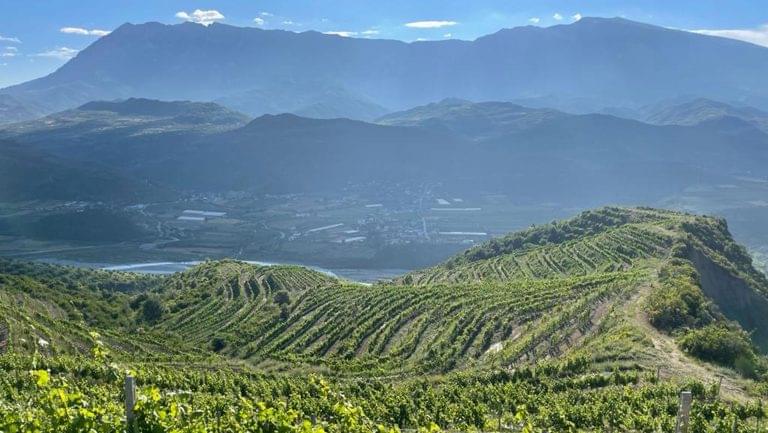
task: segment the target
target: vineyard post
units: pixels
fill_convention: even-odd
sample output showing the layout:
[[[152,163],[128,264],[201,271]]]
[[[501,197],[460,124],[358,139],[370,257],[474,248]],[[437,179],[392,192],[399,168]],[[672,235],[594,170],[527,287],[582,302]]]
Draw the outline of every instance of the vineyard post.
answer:
[[[677,419],[675,433],[688,433],[688,429],[689,417],[692,400],[692,393],[689,391],[683,391],[680,395],[680,404]]]
[[[124,387],[125,391],[125,410],[127,423],[130,431],[132,430],[131,428],[134,421],[134,409],[136,401],[136,387],[135,378],[129,375],[125,376],[125,383]]]
[[[722,385],[723,381],[723,377],[720,377],[719,380],[717,391],[717,396],[716,396],[719,400]]]

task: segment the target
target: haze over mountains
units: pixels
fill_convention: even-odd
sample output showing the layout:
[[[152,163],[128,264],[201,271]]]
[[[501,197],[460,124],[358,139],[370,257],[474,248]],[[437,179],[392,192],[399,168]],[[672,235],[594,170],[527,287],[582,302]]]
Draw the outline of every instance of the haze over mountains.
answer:
[[[95,102],[34,121],[15,124],[0,130],[0,136],[73,163],[108,169],[146,185],[163,185],[183,193],[239,190],[278,193],[334,191],[352,184],[371,182],[441,182],[458,191],[493,190],[511,194],[521,201],[549,198],[558,201],[593,204],[614,200],[655,200],[696,183],[724,183],[729,176],[767,176],[768,135],[760,129],[756,115],[749,119],[706,114],[696,121],[690,116],[678,121],[671,113],[664,123],[678,123],[682,125],[657,125],[600,114],[576,115],[550,109],[532,109],[505,102],[474,103],[450,99],[381,117],[378,124],[342,119],[309,119],[290,114],[265,115],[248,122],[248,117],[211,103],[167,102],[131,98],[123,102]]]
[[[704,122],[713,122],[722,121],[725,117],[743,121],[756,127],[768,133],[768,113],[752,107],[737,107],[717,101],[700,98],[690,101],[679,104],[663,105],[651,110],[646,119],[650,123],[668,125],[695,125]]]
[[[585,18],[575,23],[544,28],[530,26],[506,29],[473,41],[448,40],[407,43],[398,41],[346,38],[314,32],[298,33],[214,24],[207,27],[193,24],[167,25],[157,23],[125,24],[80,52],[77,56],[51,75],[1,90],[0,95],[8,95],[27,105],[48,113],[73,108],[90,101],[134,97],[168,100],[218,101],[253,115],[286,112],[322,117],[353,117],[367,120],[382,114],[382,107],[395,111],[451,97],[475,100],[518,100],[573,111],[597,111],[607,106],[636,108],[686,94],[768,108],[768,84],[762,75],[768,68],[768,50],[751,44],[648,25],[621,19]],[[39,110],[30,108],[30,116]]]
[[[265,211],[257,217],[245,211],[239,216],[257,226],[236,226],[247,234],[260,230],[278,246],[293,233],[314,229],[303,215],[311,214],[317,228],[341,223],[327,220],[325,199],[350,208],[380,204],[388,226],[366,209],[363,219],[350,210],[348,225],[371,224],[371,233],[328,240],[365,238],[377,242],[365,263],[375,263],[382,248],[433,241],[428,231],[493,235],[539,221],[529,216],[512,226],[485,211],[501,195],[513,209],[580,209],[607,204],[654,204],[708,213],[727,200],[729,206],[749,206],[752,212],[738,233],[756,233],[764,201],[760,187],[768,176],[768,117],[762,109],[768,86],[759,72],[768,69],[768,48],[617,19],[585,19],[567,26],[513,28],[471,41],[405,42],[346,38],[313,32],[297,33],[215,25],[127,24],[95,42],[52,75],[0,91],[0,104],[8,107],[0,135],[5,165],[16,178],[5,183],[4,201],[19,203],[41,218],[52,210],[33,204],[38,200],[84,201],[79,208],[106,207],[118,214],[127,212],[148,232],[170,242],[183,238],[175,226],[177,207],[210,207],[211,201]],[[268,195],[318,197],[314,212],[289,209],[259,208]],[[221,226],[205,225],[206,235],[186,234],[201,246],[194,260],[221,244]],[[428,214],[437,198],[455,208],[442,219]],[[749,181],[745,195],[722,195],[719,190]],[[287,226],[265,226],[261,220],[275,215]],[[166,203],[148,214],[135,208],[156,202]],[[249,244],[252,254],[263,254],[261,238]],[[241,233],[227,243],[242,252]],[[418,266],[430,264],[450,251],[443,250]],[[451,197],[476,201],[466,209]],[[406,257],[406,253],[387,250],[387,257]],[[692,191],[709,191],[700,197],[689,198]],[[298,257],[294,248],[280,257]],[[441,222],[427,228],[428,217]],[[544,212],[534,218],[561,216]],[[446,242],[454,249],[464,240]],[[395,260],[391,267],[411,266]],[[13,213],[20,222],[30,217]]]

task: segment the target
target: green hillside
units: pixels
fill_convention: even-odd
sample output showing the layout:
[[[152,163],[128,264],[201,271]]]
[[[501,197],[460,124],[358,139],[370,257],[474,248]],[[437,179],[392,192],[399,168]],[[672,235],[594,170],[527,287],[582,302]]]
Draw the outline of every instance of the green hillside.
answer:
[[[757,399],[768,395],[768,363],[763,355],[768,341],[768,283],[743,249],[732,240],[724,220],[651,209],[606,208],[583,213],[570,220],[539,226],[477,246],[436,267],[408,274],[390,283],[361,285],[295,266],[258,266],[230,260],[210,262],[165,278],[0,261],[0,372],[0,410],[1,431],[31,426],[29,419],[41,419],[45,428],[60,426],[108,431],[121,426],[121,380],[127,370],[137,377],[141,396],[137,421],[140,431],[205,431],[217,424],[225,431],[377,432],[420,427],[458,431],[672,431],[677,409],[677,393],[684,388],[695,392],[691,432],[755,431],[765,412]],[[51,391],[77,397],[48,400]]]

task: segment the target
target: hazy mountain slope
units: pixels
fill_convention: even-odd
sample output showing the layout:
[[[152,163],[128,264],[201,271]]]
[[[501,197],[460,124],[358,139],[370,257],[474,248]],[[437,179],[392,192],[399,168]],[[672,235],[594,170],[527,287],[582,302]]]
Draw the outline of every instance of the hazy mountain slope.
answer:
[[[739,119],[751,124],[768,134],[768,113],[752,107],[738,107],[717,101],[699,98],[686,103],[671,105],[663,105],[651,111],[646,119],[649,123],[667,125],[694,125],[709,121],[717,121],[729,117]]]
[[[400,112],[391,113],[380,118],[375,122],[386,125],[409,126],[417,126],[425,128],[438,128],[475,139],[483,139],[525,130],[549,120],[562,118],[569,115],[550,109],[535,109],[504,102],[484,102],[478,103],[457,99],[446,99],[440,102],[417,107]]]
[[[457,191],[493,190],[512,194],[521,202],[546,199],[578,204],[582,206],[608,202],[645,202],[658,199],[698,183],[716,184],[727,183],[730,176],[767,176],[768,136],[751,124],[729,116],[690,126],[652,125],[605,115],[572,115],[552,110],[530,109],[507,103],[473,103],[449,100],[384,117],[385,126],[341,119],[309,119],[291,115],[263,116],[240,128],[242,116],[214,105],[202,105],[204,113],[168,117],[122,114],[111,111],[78,109],[52,115],[46,119],[9,126],[1,135],[77,162],[105,166],[146,183],[163,184],[187,191],[251,190],[269,192],[337,191],[351,183],[402,182],[441,182]],[[146,100],[144,104],[167,104]]]
[[[357,120],[372,120],[386,113],[387,109],[375,103],[365,96],[352,93],[341,87],[321,82],[302,83],[281,81],[274,81],[261,88],[248,90],[220,98],[215,101],[221,104],[256,117],[265,114],[274,114],[289,113],[312,118],[347,118]]]
[[[289,81],[301,86],[316,82],[331,83],[349,93],[364,95],[376,104],[394,108],[411,106],[450,97],[484,100],[534,99],[554,95],[574,99],[582,98],[594,110],[607,106],[640,106],[686,93],[720,100],[752,100],[764,105],[768,92],[768,86],[760,73],[768,68],[768,49],[733,40],[667,29],[620,19],[585,18],[575,23],[544,28],[522,27],[505,30],[471,41],[454,40],[405,43],[396,41],[344,38],[312,32],[299,33],[234,27],[218,24],[206,27],[188,23],[170,26],[154,23],[136,25],[126,24],[89,46],[57,71],[45,77],[5,89],[1,93],[37,102],[50,112],[70,108],[91,100],[136,97],[169,99],[214,100],[258,89],[270,89],[273,83]]]
[[[170,102],[133,98],[121,101],[98,101],[86,103],[78,108],[49,115],[42,119],[9,125],[0,129],[0,137],[23,141],[52,154],[65,158],[91,162],[97,165],[142,166],[176,153],[184,149],[203,136],[241,127],[249,121],[249,117],[212,103],[196,103],[185,101]]]
[[[36,118],[41,117],[47,112],[43,109],[35,105],[23,102],[16,98],[10,95],[0,94],[0,125],[12,123]]]
[[[94,168],[86,164],[64,160],[38,151],[21,144],[0,140],[0,201],[67,200],[101,201],[118,203],[135,202],[141,198],[160,198],[168,195],[164,188],[125,177],[101,168]]]
[[[718,119],[691,126],[660,126],[599,114],[575,115],[544,109],[530,109],[503,102],[474,103],[450,100],[388,115],[379,120],[383,123],[452,131],[477,142],[461,157],[465,160],[481,159],[484,173],[492,173],[499,182],[494,186],[486,178],[484,185],[489,188],[502,188],[519,199],[550,197],[556,200],[577,197],[590,203],[635,200],[642,202],[679,191],[686,186],[699,183],[724,183],[729,176],[741,173],[767,174],[762,166],[768,157],[768,136],[751,124],[732,118]]]
[[[303,118],[288,114],[275,116],[265,115],[239,129],[201,139],[184,154],[172,156],[145,171],[146,175],[182,188],[199,190],[250,189],[262,191],[283,192],[337,190],[351,183],[381,182],[438,179],[464,165],[449,159],[462,146],[462,141],[444,134],[410,128],[387,127],[344,119],[324,120]]]

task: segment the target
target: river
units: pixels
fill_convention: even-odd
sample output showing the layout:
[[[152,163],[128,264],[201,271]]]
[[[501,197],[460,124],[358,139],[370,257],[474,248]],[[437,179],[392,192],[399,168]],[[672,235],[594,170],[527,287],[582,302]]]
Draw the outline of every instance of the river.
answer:
[[[62,265],[88,268],[120,271],[153,274],[170,274],[186,270],[200,263],[200,261],[193,261],[175,262],[171,261],[161,262],[129,263],[118,264],[114,263],[92,263],[49,258],[38,260],[43,262]],[[303,266],[328,275],[362,283],[370,283],[382,280],[387,280],[408,273],[407,269],[369,269],[335,268],[330,269],[299,263],[287,263],[243,260],[248,263],[265,266],[284,265],[296,265]]]

